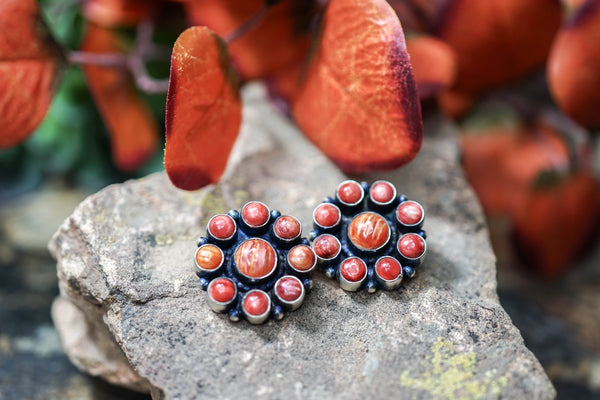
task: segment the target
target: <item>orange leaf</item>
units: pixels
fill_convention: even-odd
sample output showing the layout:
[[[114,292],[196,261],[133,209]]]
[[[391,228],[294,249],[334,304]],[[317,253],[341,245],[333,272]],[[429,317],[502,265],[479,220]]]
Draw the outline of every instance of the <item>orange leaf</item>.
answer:
[[[476,96],[465,92],[448,90],[439,94],[437,98],[439,107],[443,114],[451,118],[459,118],[463,116],[472,108],[476,101]]]
[[[98,66],[86,63],[83,67],[90,90],[111,136],[113,158],[117,166],[124,171],[134,171],[154,153],[158,144],[159,133],[157,124],[149,108],[138,96],[128,71],[120,68]],[[120,51],[120,44],[116,32],[95,25],[89,24],[82,45],[82,50],[94,53],[114,53]]]
[[[549,278],[554,277],[570,265],[589,243],[598,229],[600,221],[600,186],[591,172],[581,170],[548,187],[538,187],[529,192],[515,212],[513,223],[513,237],[519,251],[529,266],[542,275]]]
[[[487,215],[511,215],[530,188],[537,175],[543,170],[563,170],[568,167],[569,159],[568,149],[559,134],[548,126],[538,122],[533,127],[519,126],[507,128],[494,128],[475,133],[471,132],[462,136],[462,158],[464,171],[469,182],[473,187]]]
[[[88,20],[98,25],[106,27],[125,26],[134,26],[149,15],[152,3],[145,0],[86,0],[82,10]]]
[[[548,64],[548,80],[552,94],[562,110],[581,125],[592,130],[600,129],[600,7],[600,0],[588,0],[565,24],[559,32],[555,40]]]
[[[229,61],[225,44],[215,33],[205,27],[192,27],[183,32],[175,43],[171,60],[171,72],[169,90],[167,99],[165,165],[167,173],[174,185],[182,189],[195,190],[218,180],[224,171],[228,157],[238,133],[241,120],[241,106],[237,79]]]
[[[246,31],[227,45],[232,62],[236,67],[243,78],[247,80],[266,77],[285,67],[301,63],[309,48],[308,20],[303,23],[302,18],[309,15],[309,10],[303,10],[302,7],[310,7],[310,1],[282,1],[269,7],[264,15],[256,20],[254,24]],[[219,36],[226,37],[261,12],[265,4],[264,0],[203,0],[185,2],[187,14],[194,24],[207,26]]]
[[[407,39],[407,49],[410,56],[415,78],[417,84],[419,95],[421,99],[432,97],[448,88],[453,84],[456,74],[457,60],[453,49],[443,42],[432,37],[426,36],[413,36]]]
[[[557,0],[450,0],[443,12],[436,30],[439,37],[450,45],[456,51],[459,62],[458,73],[454,89],[471,93],[477,93],[515,81],[544,64],[554,36],[560,25],[561,19],[561,7]]]
[[[358,173],[376,169],[389,169],[400,166],[412,160],[420,148],[422,137],[422,124],[420,104],[402,29],[395,12],[384,0],[332,0],[329,4],[324,17],[319,47],[310,64],[305,81],[301,86],[293,106],[293,116],[303,131],[320,149],[346,172]]]
[[[52,38],[40,15],[36,0],[1,0],[0,6],[0,148],[12,146],[26,139],[44,118],[50,104],[58,82],[58,74],[63,62],[58,46]]]

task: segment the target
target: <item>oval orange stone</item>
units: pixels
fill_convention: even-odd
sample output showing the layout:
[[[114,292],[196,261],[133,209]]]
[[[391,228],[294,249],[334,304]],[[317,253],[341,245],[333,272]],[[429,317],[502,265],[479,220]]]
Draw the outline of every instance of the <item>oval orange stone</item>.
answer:
[[[245,205],[242,211],[242,217],[244,221],[248,226],[253,227],[260,227],[264,225],[268,222],[269,218],[269,211],[267,207],[263,204],[259,202],[250,202]]]
[[[358,203],[363,197],[363,190],[359,183],[355,181],[345,181],[338,187],[337,194],[338,198],[344,203],[352,205]]]
[[[198,266],[203,269],[208,270],[212,270],[218,268],[222,264],[223,258],[223,254],[221,250],[216,246],[211,244],[205,244],[198,248],[196,255],[196,261]]]
[[[398,241],[397,247],[399,252],[404,256],[408,258],[415,259],[422,256],[425,251],[425,240],[420,236],[413,233],[409,233],[402,236]]]
[[[293,276],[283,276],[277,283],[275,288],[278,296],[285,301],[292,302],[297,300],[301,297],[303,289],[301,281],[297,278]]]
[[[272,273],[276,267],[277,259],[275,251],[271,245],[265,240],[257,238],[253,238],[245,241],[235,250],[235,263],[237,268],[240,273],[248,277],[257,279],[266,277]]]
[[[385,219],[378,214],[371,212],[365,212],[356,216],[351,222],[348,228],[348,236],[352,243],[360,250],[376,250],[384,246],[388,241],[390,237],[390,229]]]
[[[267,294],[261,290],[253,290],[248,293],[244,299],[243,306],[246,312],[251,315],[255,316],[259,316],[267,312],[270,304],[270,300]]]
[[[226,278],[218,278],[210,284],[209,290],[209,294],[213,300],[223,303],[227,303],[233,299],[236,293],[235,287],[233,282]]]
[[[376,267],[376,271],[379,276],[383,279],[388,281],[392,281],[397,279],[401,274],[401,266],[399,262],[395,259],[391,257],[383,257],[377,262]]]
[[[301,227],[300,223],[296,218],[289,216],[280,216],[277,220],[274,226],[274,230],[278,237],[283,239],[290,240],[295,238],[299,236],[301,231]]]
[[[340,267],[340,274],[347,280],[351,282],[359,282],[364,278],[367,273],[366,265],[362,259],[356,257],[352,257],[343,261]]]
[[[340,220],[341,215],[339,210],[336,206],[327,203],[323,203],[316,208],[313,213],[313,217],[315,222],[319,225],[323,227],[328,228],[332,227],[338,224]]]
[[[399,205],[396,212],[397,218],[402,224],[410,226],[418,224],[422,220],[423,216],[423,211],[421,206],[417,203],[413,201],[409,200],[404,202]]]
[[[208,231],[215,237],[222,240],[228,239],[233,236],[236,230],[236,226],[235,221],[228,215],[224,214],[220,214],[211,218],[208,225]]]
[[[371,187],[370,192],[371,197],[374,201],[382,204],[386,204],[391,202],[395,198],[396,192],[394,187],[388,182],[382,181],[376,183]]]
[[[331,259],[335,257],[339,254],[341,247],[339,240],[335,236],[328,234],[324,234],[317,237],[314,242],[313,247],[315,254],[323,259]]]
[[[309,247],[305,245],[298,245],[291,249],[288,255],[288,263],[295,269],[302,272],[310,270],[315,264],[316,258],[314,251]]]

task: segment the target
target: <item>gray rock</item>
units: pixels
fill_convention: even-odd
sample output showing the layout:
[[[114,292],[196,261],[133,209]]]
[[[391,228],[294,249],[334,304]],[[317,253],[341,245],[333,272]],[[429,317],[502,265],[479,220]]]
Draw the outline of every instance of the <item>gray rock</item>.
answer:
[[[46,249],[48,241],[62,221],[71,214],[76,206],[89,194],[80,190],[66,189],[59,185],[50,183],[38,190],[14,200],[0,208],[0,230],[7,240],[7,244],[13,247],[35,253],[47,254]],[[0,260],[4,261],[3,256],[1,251]]]
[[[149,389],[154,398],[180,399],[185,398],[516,398],[543,399],[555,397],[554,389],[535,357],[527,350],[517,329],[499,304],[496,294],[495,262],[480,209],[458,166],[455,132],[438,119],[426,126],[427,136],[421,152],[412,164],[393,173],[369,176],[362,179],[390,178],[401,192],[425,205],[429,255],[414,279],[395,292],[346,293],[321,273],[315,275],[315,286],[302,307],[279,322],[271,321],[261,326],[230,322],[225,316],[211,312],[194,274],[193,257],[197,237],[203,234],[210,215],[238,208],[248,199],[259,199],[275,209],[298,216],[308,232],[313,207],[324,197],[332,194],[343,175],[263,100],[262,89],[252,86],[245,94],[244,124],[227,172],[221,183],[190,194],[173,188],[164,173],[109,187],[84,201],[53,237],[49,248],[58,261],[61,294],[52,312],[67,352],[78,367],[118,384]],[[105,359],[116,360],[101,370],[92,367]]]

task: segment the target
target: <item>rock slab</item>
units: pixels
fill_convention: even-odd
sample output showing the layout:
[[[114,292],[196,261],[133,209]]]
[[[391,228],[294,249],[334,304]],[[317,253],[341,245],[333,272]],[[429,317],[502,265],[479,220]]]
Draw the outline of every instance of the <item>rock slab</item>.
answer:
[[[496,298],[495,261],[480,208],[459,168],[455,132],[439,120],[428,121],[423,149],[415,161],[397,172],[358,177],[366,180],[389,179],[407,196],[422,203],[427,213],[428,254],[415,279],[405,283],[398,292],[346,293],[321,273],[315,275],[315,285],[302,307],[281,321],[271,321],[261,326],[230,322],[227,317],[210,311],[194,273],[193,253],[211,215],[238,208],[253,198],[285,213],[298,216],[308,234],[313,207],[333,192],[344,176],[265,101],[262,87],[250,86],[245,93],[244,125],[223,181],[194,193],[176,190],[163,173],[109,187],[85,200],[52,238],[49,248],[57,260],[61,294],[53,306],[53,317],[68,355],[81,369],[120,385],[150,392],[155,399],[254,398],[351,399],[374,398],[512,398],[549,399],[555,396],[551,383]]]

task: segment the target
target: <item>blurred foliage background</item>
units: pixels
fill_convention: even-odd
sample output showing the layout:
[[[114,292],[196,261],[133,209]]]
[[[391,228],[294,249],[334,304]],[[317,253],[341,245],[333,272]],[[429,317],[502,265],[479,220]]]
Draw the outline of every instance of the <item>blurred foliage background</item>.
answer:
[[[73,65],[64,69],[58,89],[48,113],[42,123],[26,141],[14,147],[0,150],[0,202],[32,190],[48,180],[60,180],[68,186],[76,186],[90,192],[98,190],[109,184],[143,176],[163,169],[164,127],[166,94],[138,93],[150,107],[161,129],[161,142],[155,155],[139,169],[131,173],[124,172],[116,167],[111,157],[111,148],[109,135],[88,88],[81,66]],[[78,49],[83,36],[85,20],[75,2],[48,0],[40,0],[40,5],[47,23],[58,42],[69,49]],[[164,78],[169,76],[169,60],[167,56],[164,60],[154,60],[147,63],[148,71],[157,78]],[[178,30],[157,29],[153,37],[155,42],[171,46],[178,34]],[[120,29],[121,36],[133,40],[135,33],[132,29]]]

